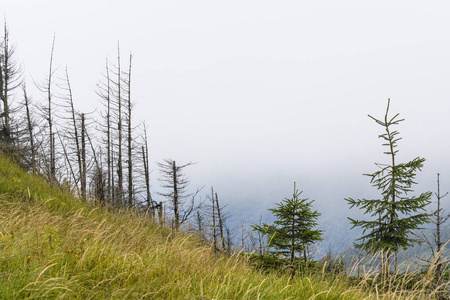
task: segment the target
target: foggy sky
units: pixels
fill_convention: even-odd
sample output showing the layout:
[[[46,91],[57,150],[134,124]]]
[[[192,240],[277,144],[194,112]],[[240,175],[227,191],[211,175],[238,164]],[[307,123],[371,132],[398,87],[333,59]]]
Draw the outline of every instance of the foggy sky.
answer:
[[[291,195],[294,180],[307,197],[315,198],[322,208],[346,207],[343,197],[368,197],[374,193],[363,173],[376,171],[375,162],[386,162],[378,135],[384,130],[366,116],[383,117],[387,100],[391,98],[391,111],[407,119],[398,128],[403,139],[399,144],[399,161],[406,161],[418,156],[427,158],[423,171],[418,177],[421,189],[435,189],[435,173],[441,172],[442,190],[450,190],[449,146],[450,124],[448,115],[450,106],[450,4],[446,1],[265,1],[258,0],[200,1],[63,1],[59,0],[31,1],[3,0],[1,6],[9,28],[11,42],[16,44],[17,56],[23,64],[29,85],[47,75],[52,38],[56,35],[55,62],[60,77],[67,65],[77,108],[84,111],[91,111],[97,107],[96,84],[101,80],[106,58],[115,61],[119,40],[124,66],[129,54],[133,54],[132,96],[138,120],[145,120],[149,131],[153,189],[158,190],[156,163],[167,157],[182,162],[199,162],[188,171],[193,187],[214,185],[224,201],[229,203],[250,201],[265,208]],[[44,101],[45,96],[34,90],[32,96],[35,101]]]

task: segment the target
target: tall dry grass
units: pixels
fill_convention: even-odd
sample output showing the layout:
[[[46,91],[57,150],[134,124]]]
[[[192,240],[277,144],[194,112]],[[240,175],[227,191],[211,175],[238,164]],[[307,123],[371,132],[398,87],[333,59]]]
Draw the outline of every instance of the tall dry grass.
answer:
[[[112,211],[81,203],[68,194],[52,187],[43,181],[21,171],[17,166],[0,156],[0,299],[359,299],[403,299],[413,297],[433,298],[433,292],[428,285],[417,285],[410,289],[408,285],[411,281],[404,277],[404,283],[398,284],[398,280],[390,279],[392,283],[379,281],[375,275],[369,274],[362,279],[352,280],[345,274],[333,274],[323,269],[295,275],[274,271],[268,272],[258,271],[248,263],[243,255],[216,253],[195,236],[184,234],[173,234],[170,229],[162,227],[132,210]]]
[[[181,234],[174,235],[168,230],[158,226],[130,211],[124,211],[114,214],[98,209],[86,207],[61,213],[48,210],[46,203],[29,203],[1,195],[0,200],[0,219],[4,228],[13,233],[14,238],[3,242],[1,256],[8,259],[2,262],[0,298],[5,299],[47,298],[56,299],[241,299],[337,299],[345,296],[350,299],[359,299],[360,291],[347,291],[345,282],[335,279],[312,277],[292,278],[288,275],[274,273],[264,274],[253,269],[238,255],[216,254],[194,237]]]

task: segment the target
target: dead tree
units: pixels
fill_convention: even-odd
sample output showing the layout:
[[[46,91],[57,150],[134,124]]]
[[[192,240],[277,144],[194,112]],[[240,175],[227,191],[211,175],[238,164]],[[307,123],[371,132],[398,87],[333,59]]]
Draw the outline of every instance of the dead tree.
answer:
[[[253,240],[253,244],[257,245],[256,249],[255,249],[258,254],[262,255],[266,253],[267,247],[267,242],[264,236],[261,231],[255,230],[251,232],[251,239]],[[259,219],[258,226],[262,226],[262,214]]]
[[[216,217],[217,213],[216,212],[218,211],[216,207],[216,202],[214,196],[214,191],[212,186],[211,188],[211,198],[210,198],[212,205],[211,203],[212,212],[211,210],[212,226],[212,231],[213,245],[213,249],[217,251],[218,250],[217,243],[217,228]]]
[[[218,194],[216,192],[215,194],[215,199],[216,203],[217,211],[219,226],[221,241],[222,250],[226,250],[224,234],[225,221],[227,217],[224,213],[223,215],[223,208],[220,207],[219,202]]]
[[[85,115],[83,112],[81,115],[81,173],[81,193],[82,199],[85,203],[86,201],[87,182],[86,178],[87,176],[86,159],[86,132]]]
[[[64,84],[58,86],[62,93],[58,96],[62,101],[56,105],[59,108],[63,108],[63,113],[58,117],[64,121],[62,127],[63,136],[66,141],[64,144],[60,137],[61,144],[64,149],[64,154],[66,158],[66,163],[70,167],[72,176],[79,192],[78,196],[80,197],[83,202],[87,202],[88,192],[88,181],[87,177],[89,161],[93,162],[89,157],[87,143],[86,114],[82,113],[76,111],[74,105],[73,94],[68,72],[67,66],[65,72]],[[78,176],[75,176],[74,168],[71,162],[76,160],[77,164],[77,172]],[[95,153],[93,159],[96,160]]]
[[[200,210],[197,210],[196,213],[195,218],[195,222],[194,220],[196,227],[197,235],[201,238],[205,240],[207,240],[207,238],[205,234],[204,223],[204,217]]]
[[[112,133],[111,106],[112,91],[111,86],[110,70],[108,60],[106,60],[106,65],[105,70],[104,80],[97,84],[97,94],[102,100],[106,110],[105,115],[102,115],[103,122],[96,123],[99,127],[98,131],[102,132],[107,136],[103,141],[106,145],[106,163],[107,167],[106,190],[106,200],[109,204],[113,204],[111,202],[114,197],[113,169],[112,162],[113,162],[112,155],[113,157],[112,148],[111,138]]]
[[[126,83],[127,95],[127,108],[128,112],[127,117],[127,128],[128,134],[127,139],[128,161],[127,159],[128,171],[128,206],[131,207],[133,206],[133,180],[132,147],[132,113],[131,90],[131,76],[132,56],[130,53],[129,64],[128,79]]]
[[[240,229],[238,226],[237,230],[239,230],[239,234],[238,239],[240,242],[240,248],[237,249],[237,251],[250,252],[252,248],[252,247],[248,245],[250,239],[251,233],[251,231],[246,229],[246,226],[244,222],[243,221],[240,225]]]
[[[126,73],[122,72],[121,65],[120,48],[118,45],[117,65],[113,65],[106,61],[106,72],[104,80],[97,84],[97,93],[103,101],[106,111],[105,115],[103,115],[103,122],[98,124],[99,130],[105,134],[104,143],[106,144],[107,174],[107,197],[110,204],[117,206],[123,206],[124,187],[123,183],[124,179],[123,166],[123,142],[124,130],[123,121],[124,117],[123,108],[124,99],[123,94],[124,90],[123,83],[127,84],[127,80],[123,78]]]
[[[118,109],[118,116],[117,114],[118,119],[117,123],[118,137],[118,148],[117,146],[118,153],[117,164],[118,186],[118,196],[120,203],[122,203],[123,193],[123,177],[122,154],[122,141],[123,137],[122,112],[122,99],[121,92],[122,88],[121,81],[122,81],[121,76],[120,49],[118,45],[117,66],[117,81],[115,82],[117,95],[116,102]]]
[[[31,165],[32,175],[36,174],[36,151],[34,141],[34,122],[32,119],[30,109],[30,102],[27,95],[25,83],[23,84],[24,104],[26,113],[27,127],[29,136],[31,161]]]
[[[231,253],[233,248],[233,238],[231,230],[229,227],[225,227],[226,235],[226,247],[227,251]]]
[[[81,113],[80,117],[81,119],[80,129],[81,131],[80,135],[81,167],[80,174],[81,196],[82,201],[86,202],[88,199],[88,173],[94,168],[94,175],[92,176],[94,179],[93,185],[95,186],[101,176],[97,174],[100,168],[97,158],[96,152],[91,140],[88,132],[89,122],[90,119],[88,118],[86,113]],[[94,198],[95,200],[99,199],[97,193],[100,191],[94,188],[95,192]],[[90,148],[87,143],[88,143],[92,146]]]
[[[439,300],[444,299],[448,299],[446,294],[441,285],[443,284],[443,276],[442,272],[443,266],[449,261],[442,261],[442,253],[444,245],[450,241],[447,236],[445,239],[442,235],[442,230],[445,224],[450,217],[450,214],[446,214],[441,205],[441,199],[448,195],[448,193],[441,195],[440,188],[440,175],[438,172],[437,177],[437,193],[435,193],[437,200],[437,208],[433,215],[431,223],[435,225],[435,232],[433,232],[433,240],[431,240],[422,232],[421,234],[422,240],[426,242],[430,248],[432,253],[432,257],[426,260],[427,262],[435,265],[435,284],[438,291],[437,296]]]
[[[58,87],[62,90],[62,94],[60,97],[63,102],[59,104],[64,110],[64,115],[60,117],[65,121],[64,131],[64,137],[68,142],[68,146],[65,150],[65,155],[70,159],[66,159],[69,164],[72,160],[72,156],[75,156],[75,161],[77,162],[78,176],[74,178],[74,182],[77,186],[77,188],[81,193],[81,199],[86,202],[86,179],[83,173],[81,142],[80,129],[80,113],[76,112],[74,107],[73,96],[68,71],[66,66],[64,82],[64,85]],[[78,189],[78,183],[80,183],[80,189]]]
[[[19,148],[23,149],[25,154],[23,158],[22,165],[25,169],[35,174],[45,174],[45,170],[48,168],[46,154],[43,150],[43,143],[46,138],[45,125],[43,127],[44,120],[40,118],[36,118],[36,111],[40,111],[40,108],[28,95],[25,83],[22,84],[23,97],[23,101],[18,105],[20,114],[13,119],[23,128],[17,132],[19,137],[23,134],[23,142],[18,144]]]
[[[47,137],[49,148],[45,150],[42,149],[42,152],[49,153],[46,165],[48,178],[51,182],[56,180],[56,162],[55,139],[53,117],[53,91],[52,93],[53,79],[54,72],[53,67],[54,50],[55,42],[55,35],[53,38],[50,56],[49,68],[49,72],[47,77],[45,81],[41,84],[37,85],[39,90],[46,95],[47,106],[41,108],[41,112],[44,118],[47,122],[48,128],[48,135]]]
[[[66,145],[61,137],[61,134],[58,132],[57,134],[61,145],[63,150],[65,160],[70,176],[69,175],[66,177],[72,177],[74,181],[74,183],[77,189],[78,194],[79,196],[79,191],[78,187],[77,182],[79,178],[75,175],[75,171],[74,171],[71,163],[69,154],[67,150],[67,145]],[[70,182],[69,180],[69,184],[70,186]]]
[[[9,44],[9,32],[5,21],[4,28],[4,34],[3,39],[0,43],[0,99],[3,106],[3,110],[0,110],[0,118],[3,124],[0,133],[0,141],[4,145],[1,145],[3,150],[16,157],[18,153],[16,147],[14,139],[14,133],[12,129],[12,115],[18,110],[12,107],[12,103],[14,98],[14,90],[21,86],[22,82],[22,69],[15,59],[15,47]],[[19,161],[22,158],[17,157]],[[19,125],[18,121],[15,125]]]
[[[210,204],[204,205],[201,207],[201,211],[204,215],[208,217],[210,221],[210,226],[209,226],[212,243],[214,250],[220,250],[227,251],[225,233],[226,228],[225,223],[227,215],[223,213],[223,207],[220,206],[219,201],[218,194],[214,192],[214,188],[211,186],[211,196],[207,196],[208,201],[209,199]]]
[[[172,206],[174,227],[175,231],[178,232],[181,224],[182,224],[190,218],[195,209],[195,198],[202,188],[198,188],[194,193],[188,193],[187,190],[189,183],[188,179],[183,172],[186,167],[193,165],[191,162],[183,165],[176,165],[176,162],[166,158],[163,163],[158,163],[161,175],[159,179],[161,183],[161,187],[168,191],[157,193],[166,198]]]
[[[151,210],[152,217],[153,215],[154,217],[155,204],[152,199],[152,197],[150,191],[150,179],[149,162],[149,158],[148,141],[146,129],[145,124],[144,125],[144,132],[143,139],[144,139],[142,147],[141,145],[142,151],[142,155],[144,170],[145,186],[147,209]]]
[[[50,175],[53,180],[56,176],[56,162],[55,139],[53,131],[52,108],[52,94],[51,89],[53,72],[52,68],[54,48],[55,41],[55,37],[54,37],[52,45],[50,61],[49,69],[49,73],[47,83],[47,88],[48,110],[48,116],[49,130],[50,152]]]
[[[91,182],[91,193],[98,204],[104,206],[105,202],[106,195],[104,187],[105,187],[105,180],[101,163],[101,158],[99,158],[98,153],[95,149],[95,147],[89,134],[85,129],[85,134],[89,142],[92,153],[93,160],[94,158],[95,167]]]

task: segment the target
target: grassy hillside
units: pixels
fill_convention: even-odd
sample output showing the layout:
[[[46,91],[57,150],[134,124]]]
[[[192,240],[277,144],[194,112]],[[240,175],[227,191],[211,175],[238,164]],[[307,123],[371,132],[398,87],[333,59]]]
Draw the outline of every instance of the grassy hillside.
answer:
[[[347,285],[337,278],[331,279],[316,277],[291,278],[285,275],[260,273],[235,256],[227,258],[212,253],[209,247],[202,246],[196,238],[180,234],[172,237],[170,231],[128,211],[116,213],[83,204],[69,195],[49,186],[46,182],[25,173],[4,157],[0,155],[0,299],[54,298],[71,299],[272,299],[334,299],[361,299],[360,292],[347,290]]]
[[[319,272],[314,275],[293,277],[283,274],[259,272],[237,256],[227,257],[214,253],[194,237],[181,234],[173,236],[171,232],[130,211],[113,212],[81,203],[68,194],[51,187],[45,182],[22,171],[14,164],[0,155],[0,299],[220,299],[368,299],[373,297],[351,285],[346,277],[332,276]]]

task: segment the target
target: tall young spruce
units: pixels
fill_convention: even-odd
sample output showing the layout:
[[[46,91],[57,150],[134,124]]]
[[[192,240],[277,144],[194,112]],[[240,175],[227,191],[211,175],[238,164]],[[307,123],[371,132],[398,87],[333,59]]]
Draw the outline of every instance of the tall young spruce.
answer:
[[[405,249],[421,241],[412,237],[411,233],[429,221],[429,214],[425,212],[425,208],[430,202],[431,192],[425,192],[416,197],[409,194],[413,191],[412,186],[415,182],[416,173],[422,169],[425,159],[418,157],[406,163],[400,163],[396,162],[397,144],[400,139],[398,131],[392,129],[405,119],[398,119],[399,113],[392,118],[388,118],[390,101],[389,98],[384,120],[377,119],[369,115],[375,122],[384,128],[385,133],[378,136],[384,140],[383,146],[389,148],[384,153],[389,156],[390,163],[376,163],[379,170],[371,174],[363,174],[370,177],[372,186],[381,191],[382,199],[361,199],[355,200],[351,198],[345,199],[351,208],[356,207],[365,210],[365,214],[370,214],[371,220],[356,220],[348,217],[353,227],[361,227],[364,235],[358,239],[359,243],[355,243],[355,247],[363,249],[369,253],[376,253],[381,252],[383,257],[382,268],[383,272],[386,276],[389,271],[389,261],[392,255],[395,254],[395,270],[397,261],[397,253],[400,248]]]

